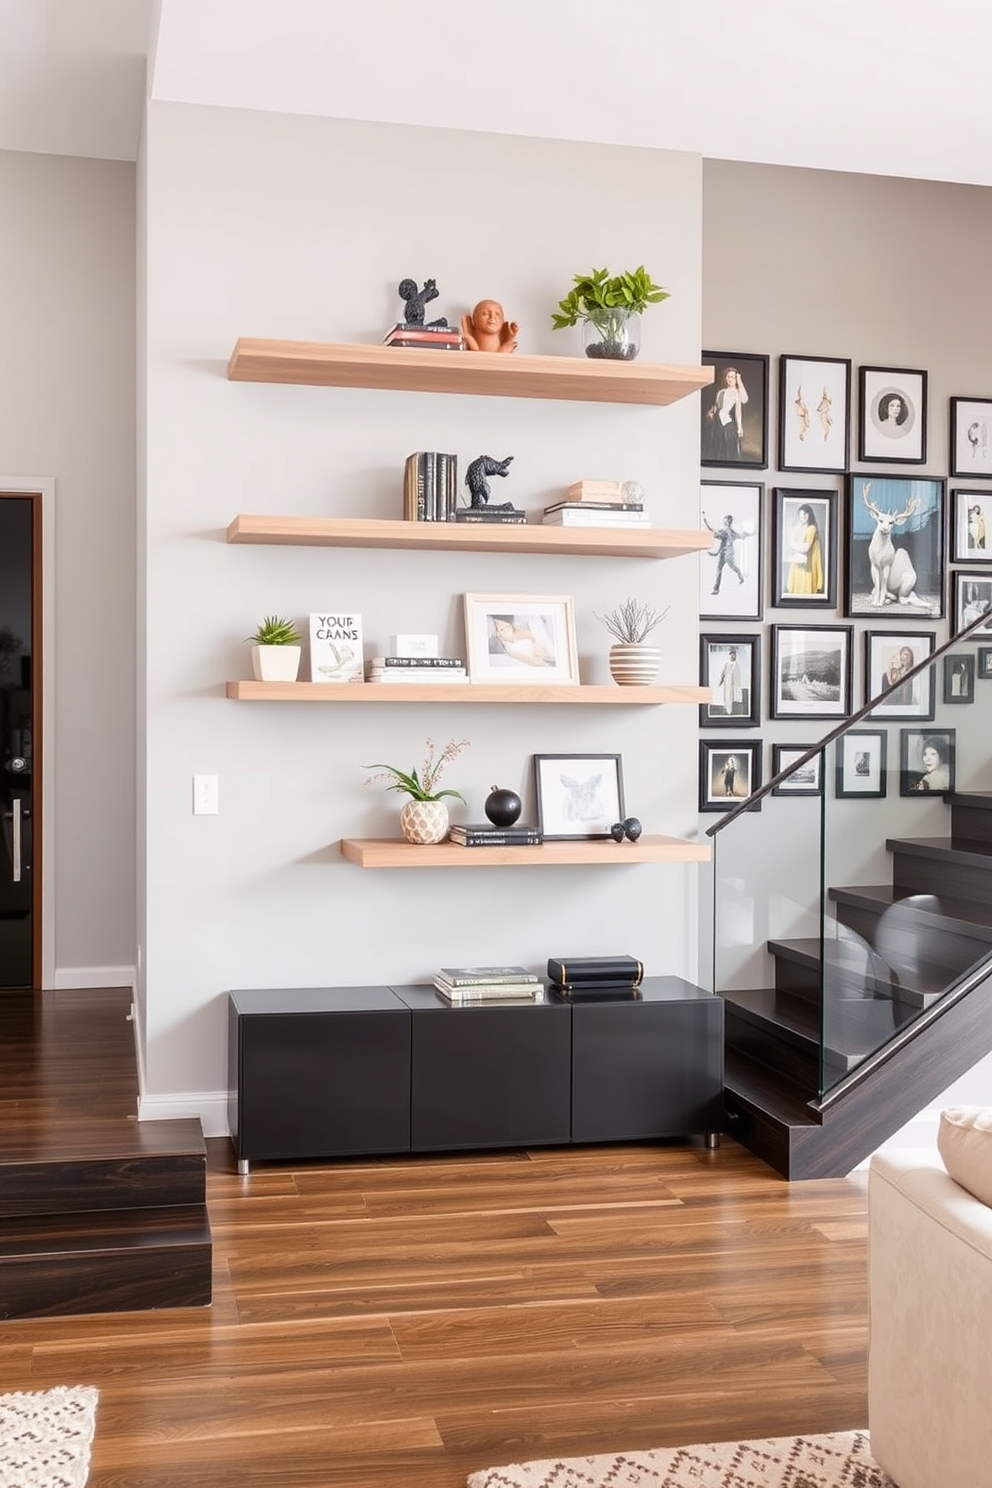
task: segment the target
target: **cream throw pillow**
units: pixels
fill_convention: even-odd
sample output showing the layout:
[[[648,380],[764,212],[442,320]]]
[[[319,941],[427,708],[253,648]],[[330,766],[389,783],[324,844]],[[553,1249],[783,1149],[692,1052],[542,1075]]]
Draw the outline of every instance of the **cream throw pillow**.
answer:
[[[940,1116],[937,1146],[948,1174],[961,1186],[987,1206],[992,1207],[992,1108],[964,1106],[945,1109]]]

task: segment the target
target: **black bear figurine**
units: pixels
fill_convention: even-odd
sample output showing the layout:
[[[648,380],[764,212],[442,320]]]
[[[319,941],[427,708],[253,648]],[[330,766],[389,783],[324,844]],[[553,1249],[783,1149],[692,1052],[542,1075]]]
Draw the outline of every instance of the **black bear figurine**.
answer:
[[[425,308],[427,303],[437,298],[439,293],[434,278],[427,279],[422,288],[418,289],[416,281],[407,277],[398,284],[398,293],[405,305],[405,324],[409,326],[425,326]],[[427,323],[430,328],[441,328],[449,326],[446,318],[441,318]]]

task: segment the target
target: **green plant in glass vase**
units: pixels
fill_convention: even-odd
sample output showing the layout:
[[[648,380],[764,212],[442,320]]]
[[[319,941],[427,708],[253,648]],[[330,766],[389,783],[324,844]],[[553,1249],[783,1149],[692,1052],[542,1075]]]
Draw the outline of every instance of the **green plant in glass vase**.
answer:
[[[574,276],[572,289],[559,303],[558,312],[551,316],[554,329],[564,329],[583,321],[585,328],[585,350],[587,356],[619,360],[633,360],[640,349],[637,319],[650,304],[658,303],[670,297],[668,292],[653,282],[643,265],[634,270],[613,275],[605,268]]]

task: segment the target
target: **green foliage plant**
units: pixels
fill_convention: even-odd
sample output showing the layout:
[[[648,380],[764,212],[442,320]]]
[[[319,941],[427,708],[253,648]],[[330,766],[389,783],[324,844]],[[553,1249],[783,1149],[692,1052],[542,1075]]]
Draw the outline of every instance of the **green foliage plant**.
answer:
[[[590,321],[596,326],[604,341],[618,341],[622,339],[624,323],[630,314],[642,314],[648,305],[658,303],[670,297],[669,292],[654,283],[643,265],[634,270],[611,276],[607,268],[594,269],[588,274],[575,275],[572,289],[559,303],[558,313],[552,313],[553,328],[561,329],[573,326],[580,320]]]
[[[254,634],[246,639],[259,646],[267,645],[271,646],[296,645],[301,643],[301,635],[290,620],[282,616],[269,615],[258,625]]]
[[[643,643],[651,632],[664,621],[670,607],[660,612],[645,602],[629,597],[622,603],[604,615],[595,615],[619,643],[631,645]]]
[[[425,757],[420,774],[415,767],[408,773],[390,765],[375,765],[363,767],[382,772],[367,778],[366,784],[386,782],[386,788],[407,794],[412,800],[430,802],[437,801],[445,797],[453,797],[464,801],[464,797],[457,790],[449,789],[438,790],[437,786],[445,767],[471,742],[466,739],[459,741],[450,739],[440,754],[436,755],[436,746],[433,739],[428,737]]]

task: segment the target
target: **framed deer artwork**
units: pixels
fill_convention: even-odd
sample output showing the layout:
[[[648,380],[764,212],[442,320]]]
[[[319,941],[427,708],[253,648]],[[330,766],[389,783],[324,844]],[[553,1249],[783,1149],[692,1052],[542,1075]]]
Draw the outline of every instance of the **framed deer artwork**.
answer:
[[[945,482],[941,479],[879,476],[864,471],[848,476],[847,549],[845,580],[845,614],[850,617],[887,618],[941,618],[944,614],[945,560],[944,537]]]

